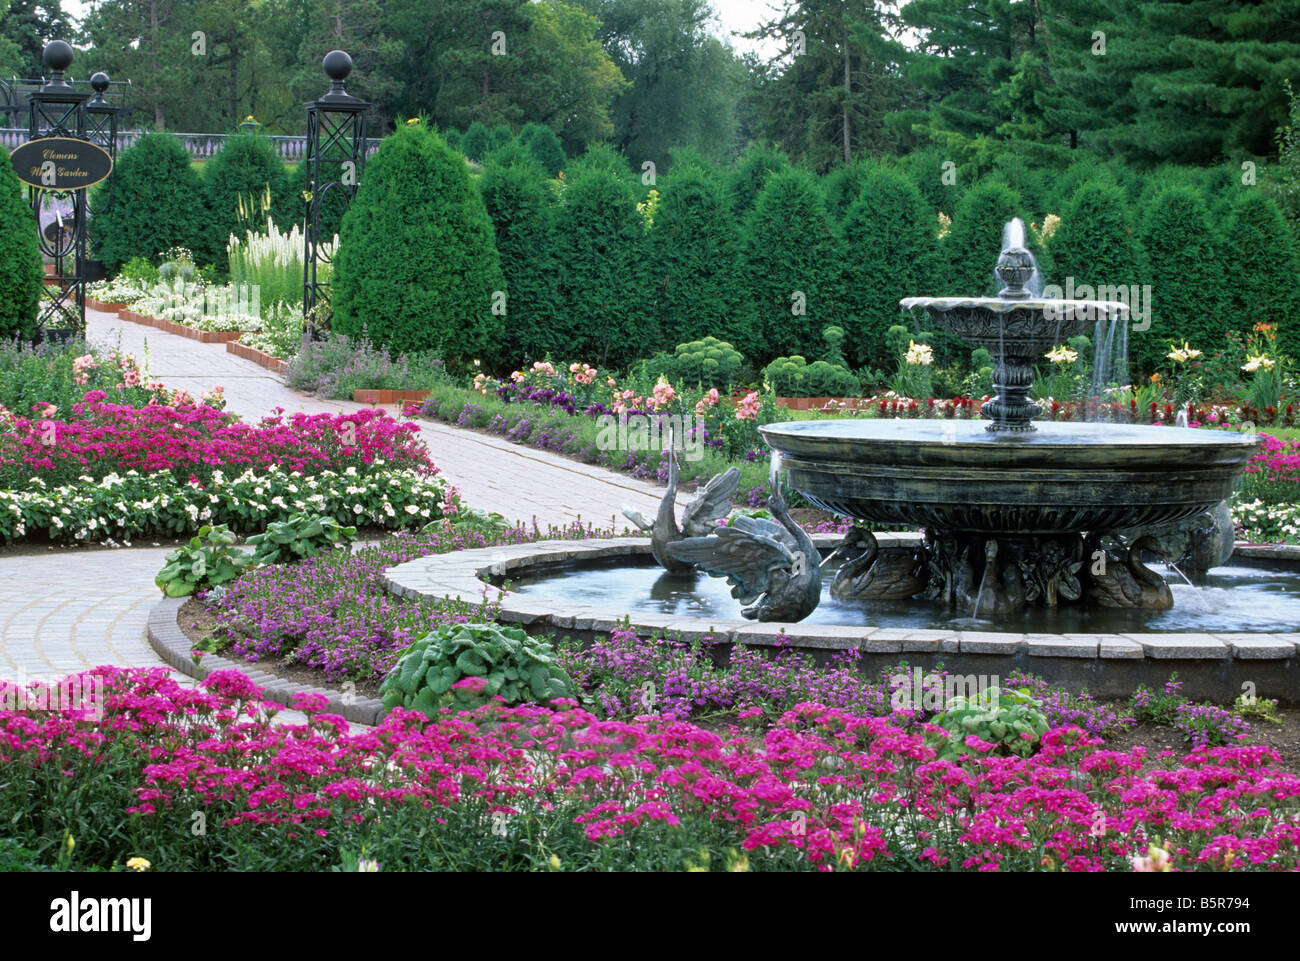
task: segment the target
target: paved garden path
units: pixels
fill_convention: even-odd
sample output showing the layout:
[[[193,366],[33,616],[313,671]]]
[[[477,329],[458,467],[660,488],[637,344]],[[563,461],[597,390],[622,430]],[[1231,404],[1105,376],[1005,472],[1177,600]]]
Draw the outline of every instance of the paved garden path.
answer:
[[[148,611],[160,595],[152,582],[167,548],[135,548],[127,550],[51,550],[41,554],[0,557],[0,677],[49,680],[75,670],[106,663],[124,666],[156,666],[161,664],[144,637]],[[579,519],[608,524],[624,503],[653,516],[661,492],[645,482],[489,437],[425,421],[421,433],[444,476],[459,488],[470,506],[499,513],[508,518],[556,525]],[[223,345],[208,345],[122,320],[113,315],[88,309],[88,337],[107,346],[117,346],[147,362],[152,378],[196,394],[219,384],[224,387],[229,410],[253,420],[277,407],[310,413],[352,411],[363,405],[313,399],[287,389],[277,376],[226,351]]]

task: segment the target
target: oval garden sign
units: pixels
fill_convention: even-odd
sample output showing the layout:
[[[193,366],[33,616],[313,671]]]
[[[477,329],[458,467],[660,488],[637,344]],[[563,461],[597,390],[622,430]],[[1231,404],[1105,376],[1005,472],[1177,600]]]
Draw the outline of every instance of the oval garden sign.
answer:
[[[44,138],[30,141],[12,149],[11,162],[19,180],[35,187],[52,190],[73,190],[89,187],[107,178],[111,172],[113,164],[110,154],[99,146],[84,140],[69,138]]]

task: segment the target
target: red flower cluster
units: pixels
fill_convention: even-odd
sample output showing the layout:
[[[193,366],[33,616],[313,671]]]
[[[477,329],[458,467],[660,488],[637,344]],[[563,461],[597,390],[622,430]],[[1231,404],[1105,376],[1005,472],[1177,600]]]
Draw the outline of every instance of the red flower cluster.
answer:
[[[213,471],[275,466],[307,473],[353,467],[360,471],[377,461],[431,475],[437,471],[417,437],[418,426],[396,421],[380,410],[364,410],[345,415],[294,413],[286,420],[280,412],[256,425],[236,421],[232,416],[203,405],[131,407],[107,402],[103,391],[90,391],[73,407],[71,420],[63,421],[17,418],[0,436],[0,480],[21,481],[37,475],[48,483],[73,481],[84,473],[98,478],[113,472],[169,470],[182,482],[194,478],[206,484]]]

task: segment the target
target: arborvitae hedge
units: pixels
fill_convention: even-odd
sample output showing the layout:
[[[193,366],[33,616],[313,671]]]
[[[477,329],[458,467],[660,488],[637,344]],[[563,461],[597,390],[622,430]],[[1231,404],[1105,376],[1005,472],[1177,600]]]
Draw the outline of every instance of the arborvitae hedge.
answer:
[[[558,311],[558,277],[553,246],[553,199],[546,183],[546,172],[532,160],[511,164],[499,160],[507,151],[496,154],[486,167],[477,185],[495,229],[495,243],[499,254],[508,297],[504,339],[494,361],[511,366],[548,355],[560,357],[570,354],[570,345],[564,341],[555,322]]]
[[[843,326],[842,307],[838,295],[840,252],[827,215],[821,190],[812,175],[800,168],[771,174],[746,222],[743,237],[745,275],[757,314],[753,343],[737,342],[736,346],[757,363],[765,363],[778,356],[799,354],[817,349],[821,330],[832,323]]]
[[[1050,245],[1055,266],[1055,283],[1066,289],[1068,278],[1072,277],[1076,292],[1079,285],[1100,286],[1126,286],[1147,283],[1145,264],[1140,242],[1134,230],[1130,205],[1122,189],[1104,176],[1084,183],[1061,214],[1062,222]],[[1132,331],[1129,342],[1132,353],[1136,338],[1151,335],[1149,331]],[[1132,325],[1138,325],[1138,318],[1134,315]]]
[[[663,347],[696,341],[712,334],[730,342],[743,341],[748,334],[744,311],[747,299],[741,286],[739,264],[739,231],[725,201],[724,190],[716,177],[696,166],[676,166],[662,182],[660,204],[649,238],[649,297],[655,305]]]
[[[1237,329],[1247,332],[1257,323],[1276,325],[1279,347],[1292,358],[1300,358],[1300,262],[1295,241],[1278,206],[1258,189],[1245,191],[1234,202],[1225,237],[1224,285],[1219,295],[1227,300],[1228,313]]]
[[[945,296],[978,296],[995,293],[993,271],[1000,253],[1004,226],[1020,212],[1020,199],[1012,189],[1000,181],[991,180],[980,183],[965,193],[954,215],[950,234],[942,242],[943,257],[946,261],[946,269],[940,271],[930,295]]]
[[[747,148],[733,167],[727,180],[727,189],[731,211],[739,224],[747,217],[769,177],[775,172],[791,170],[790,160],[781,152],[764,144],[754,143]]]
[[[521,130],[519,140],[546,171],[550,177],[554,177],[564,168],[567,159],[559,137],[550,128],[538,123],[528,123]]]
[[[31,337],[34,332],[41,291],[43,271],[36,221],[11,164],[8,151],[0,146],[0,338]]]
[[[910,296],[921,296],[934,289],[933,266],[937,243],[935,236],[937,224],[933,213],[916,187],[902,174],[879,169],[867,177],[857,200],[849,208],[841,230],[843,254],[842,292],[848,359],[854,367],[866,365],[891,369],[894,358],[886,356],[884,336],[889,327],[899,322],[899,299]]]
[[[335,330],[355,337],[365,330],[373,341],[399,353],[436,349],[449,359],[470,359],[482,354],[491,356],[500,344],[504,318],[493,313],[493,292],[506,290],[493,237],[493,226],[477,190],[472,186],[464,160],[421,123],[404,125],[385,140],[368,162],[361,187],[343,223],[333,279]]]
[[[208,248],[203,255],[195,251],[198,262],[211,261],[223,270],[227,267],[226,246],[231,234],[242,238],[247,230],[265,231],[268,216],[286,231],[302,218],[302,198],[293,194],[287,169],[276,153],[270,138],[247,133],[240,133],[229,137],[222,149],[208,162],[204,170],[210,223]],[[245,209],[245,216],[241,219],[239,209],[241,199]]]
[[[202,258],[210,245],[209,222],[204,186],[180,140],[174,134],[158,132],[144,135],[118,158],[113,179],[97,192],[88,227],[95,254],[111,274],[136,256],[158,263],[159,254],[175,247],[189,248]]]
[[[933,209],[952,218],[968,186],[962,179],[958,178],[952,183],[944,182],[950,178],[945,177],[945,163],[952,160],[942,148],[934,147],[913,152],[901,160],[901,166],[909,179]]]
[[[829,216],[834,224],[841,225],[849,209],[857,199],[867,179],[876,168],[875,164],[870,161],[858,160],[850,164],[841,164],[825,176],[822,181]]]
[[[555,232],[562,308],[556,326],[566,356],[591,358],[594,363],[625,369],[635,360],[648,355],[662,342],[655,330],[646,295],[646,232],[643,218],[636,208],[636,193],[628,174],[610,169],[603,160],[595,156],[592,163],[575,164],[566,173],[567,184],[556,217]]]
[[[1200,194],[1189,186],[1174,185],[1158,193],[1147,208],[1141,234],[1147,255],[1153,295],[1152,328],[1130,338],[1130,352],[1146,370],[1162,365],[1170,342],[1179,344],[1186,340],[1190,345],[1207,352],[1222,346],[1229,319],[1225,312],[1223,268]]]

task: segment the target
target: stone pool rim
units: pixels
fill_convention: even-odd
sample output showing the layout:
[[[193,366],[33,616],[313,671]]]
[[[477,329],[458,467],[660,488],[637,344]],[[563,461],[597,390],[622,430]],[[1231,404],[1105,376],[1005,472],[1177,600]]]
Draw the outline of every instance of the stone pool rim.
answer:
[[[1049,634],[763,622],[609,610],[577,602],[563,607],[533,601],[521,594],[502,596],[496,618],[532,631],[548,629],[588,639],[628,624],[643,636],[658,633],[690,640],[710,635],[720,644],[804,650],[823,659],[840,652],[858,652],[864,667],[903,660],[924,668],[940,661],[950,670],[1003,673],[1021,668],[1051,680],[1081,683],[1102,697],[1131,693],[1138,683],[1160,685],[1176,670],[1189,697],[1234,698],[1248,682],[1260,697],[1278,697],[1288,704],[1300,701],[1300,633],[1219,632],[1213,633]],[[456,598],[478,604],[499,591],[487,578],[508,578],[524,569],[614,558],[650,556],[649,538],[627,538],[543,541],[430,555],[389,568],[382,575],[383,586],[397,595],[412,598]],[[1300,546],[1238,544],[1233,558],[1300,563]],[[878,533],[881,547],[916,543],[916,534]],[[843,535],[823,534],[811,536],[823,553],[839,543]]]

